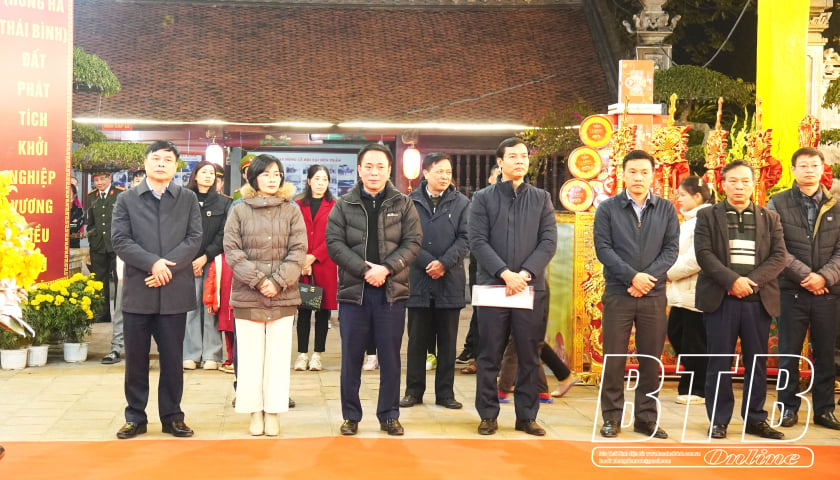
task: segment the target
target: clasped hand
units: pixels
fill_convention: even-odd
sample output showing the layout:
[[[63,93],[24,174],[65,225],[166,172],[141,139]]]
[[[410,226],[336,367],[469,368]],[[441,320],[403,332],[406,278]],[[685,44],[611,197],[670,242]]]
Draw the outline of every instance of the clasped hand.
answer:
[[[649,293],[654,286],[657,279],[651,275],[643,272],[639,272],[633,277],[630,288],[629,286],[627,291],[632,297],[639,298]]]
[[[505,270],[501,275],[502,280],[505,281],[506,287],[505,292],[506,296],[511,296],[520,293],[526,289],[531,278],[531,276],[526,270],[521,270],[518,272],[513,272],[509,270]]]
[[[153,264],[151,271],[151,275],[145,278],[145,285],[151,288],[155,288],[163,286],[169,283],[172,278],[172,273],[169,267],[177,265],[175,264],[177,263],[161,258]]]
[[[365,262],[370,268],[364,273],[364,278],[366,282],[375,287],[379,287],[383,285],[390,272],[387,267],[367,261]]]

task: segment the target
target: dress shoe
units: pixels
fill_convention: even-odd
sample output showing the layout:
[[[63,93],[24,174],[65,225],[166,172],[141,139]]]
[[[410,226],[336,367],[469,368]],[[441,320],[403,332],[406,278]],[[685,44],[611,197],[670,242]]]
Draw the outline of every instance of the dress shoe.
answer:
[[[745,433],[755,435],[769,439],[780,440],[784,438],[784,434],[783,433],[772,428],[766,421],[748,424],[746,426]]]
[[[278,420],[278,417],[276,413],[265,413],[264,418],[264,432],[266,436],[278,436],[279,434],[280,428]]]
[[[400,436],[404,434],[404,428],[400,423],[398,419],[388,419],[380,423],[380,429],[387,432],[390,436]]]
[[[103,357],[100,364],[115,364],[121,362],[120,353],[116,351],[113,351]]]
[[[546,434],[545,430],[541,427],[533,420],[516,420],[515,425],[515,430],[524,432],[531,435],[539,436],[543,436]]]
[[[435,403],[438,405],[443,406],[448,409],[461,409],[463,406],[461,402],[458,402],[455,398],[451,397],[450,398],[446,398],[438,400],[437,399]]]
[[[295,408],[296,404],[296,403],[293,399],[289,398],[288,404],[288,408]]]
[[[145,434],[147,431],[147,422],[140,423],[136,422],[126,422],[120,429],[117,433],[117,438],[122,439],[129,439],[134,437],[140,434]]]
[[[789,408],[786,408],[780,424],[783,427],[792,427],[798,423],[798,413]]]
[[[710,437],[713,439],[722,439],[726,438],[727,434],[727,425],[723,424],[714,424],[710,426]]]
[[[358,431],[358,421],[352,420],[345,420],[340,427],[340,433],[345,436],[352,435],[356,435]]]
[[[478,428],[478,433],[481,435],[490,435],[495,434],[498,428],[497,419],[482,419]]]
[[[253,436],[262,436],[265,432],[264,415],[262,411],[258,412],[252,412],[250,418],[249,433]]]
[[[417,404],[422,404],[422,398],[417,397],[411,394],[407,394],[400,400],[399,405],[400,407],[407,408],[411,407]]]
[[[668,434],[664,430],[658,427],[657,423],[653,422],[647,423],[640,423],[634,424],[634,432],[643,434],[652,437],[659,439],[668,439]]]
[[[831,429],[836,430],[840,430],[840,422],[835,416],[833,412],[828,412],[815,416],[814,421],[815,424]]]
[[[168,422],[164,422],[162,431],[165,433],[171,434],[176,437],[190,437],[194,435],[194,431],[189,427],[185,424],[183,420],[173,420]]]
[[[621,429],[620,425],[618,421],[609,420],[605,420],[600,430],[601,436],[608,438],[612,438],[617,436]]]

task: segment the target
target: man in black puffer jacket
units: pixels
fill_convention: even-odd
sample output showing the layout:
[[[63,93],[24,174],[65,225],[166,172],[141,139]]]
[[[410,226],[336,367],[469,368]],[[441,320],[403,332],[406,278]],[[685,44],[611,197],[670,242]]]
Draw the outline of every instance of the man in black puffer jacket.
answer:
[[[409,198],[398,191],[389,181],[393,156],[389,149],[381,144],[370,144],[361,149],[358,156],[358,172],[361,180],[345,195],[338,200],[330,213],[325,236],[328,254],[338,267],[338,299],[342,354],[341,363],[341,400],[344,422],[339,430],[344,435],[356,435],[362,414],[359,392],[362,362],[369,338],[373,338],[380,364],[380,385],[377,415],[382,430],[391,435],[402,435],[404,431],[398,420],[401,364],[400,348],[405,326],[406,301],[409,296],[409,266],[414,262],[421,247],[422,232],[417,211]]]
[[[773,196],[767,207],[779,214],[788,255],[788,264],[779,279],[781,294],[781,313],[778,319],[779,339],[779,354],[801,355],[805,335],[810,328],[810,338],[813,349],[813,406],[815,424],[840,431],[840,423],[835,416],[834,389],[835,376],[834,359],[834,342],[837,330],[837,309],[840,290],[840,206],[825,187],[819,185],[824,169],[824,156],[819,150],[812,148],[801,148],[792,155],[792,169],[796,183],[789,189]],[[779,401],[784,405],[781,427],[793,427],[797,422],[801,399],[797,394],[799,390],[799,359],[795,357],[779,357],[779,368],[789,371],[788,387],[779,392]]]

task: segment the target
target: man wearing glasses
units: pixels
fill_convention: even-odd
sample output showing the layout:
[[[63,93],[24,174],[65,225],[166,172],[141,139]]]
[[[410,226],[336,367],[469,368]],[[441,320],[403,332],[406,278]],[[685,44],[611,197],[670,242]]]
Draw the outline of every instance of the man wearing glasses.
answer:
[[[779,215],[751,201],[755,180],[752,168],[744,160],[736,160],[723,167],[721,174],[726,200],[698,212],[695,233],[695,249],[697,261],[701,269],[696,286],[696,307],[704,312],[703,319],[707,334],[707,351],[710,355],[705,383],[706,410],[710,423],[709,436],[715,439],[725,439],[734,408],[732,380],[735,343],[740,337],[744,371],[741,412],[746,433],[769,439],[780,440],[785,436],[767,423],[768,414],[764,407],[766,395],[766,358],[755,355],[767,354],[771,317],[780,315],[779,275],[785,267],[787,255]]]
[[[343,423],[340,428],[341,435],[356,435],[362,412],[359,394],[363,357],[371,337],[376,347],[380,365],[380,388],[376,414],[382,430],[391,435],[404,435],[404,430],[399,421],[399,405],[401,364],[400,349],[405,325],[406,303],[409,297],[409,267],[415,260],[421,248],[422,230],[418,214],[411,200],[396,189],[389,181],[393,156],[388,148],[375,142],[362,148],[358,155],[357,165],[360,181],[345,195],[338,200],[330,213],[325,236],[328,254],[338,267],[338,298],[342,356],[340,384]]]
[[[781,427],[791,427],[797,424],[801,398],[797,395],[799,391],[799,358],[792,355],[801,355],[806,334],[810,328],[810,340],[813,350],[813,398],[814,424],[840,431],[840,423],[835,416],[834,389],[835,378],[834,345],[837,329],[837,309],[840,290],[840,206],[828,190],[820,184],[824,169],[824,156],[818,149],[807,147],[796,151],[792,158],[792,172],[796,181],[790,189],[773,196],[767,208],[779,214],[789,255],[787,265],[779,280],[781,291],[781,314],[778,319],[779,341],[779,353],[792,356],[780,357],[779,368],[788,372],[787,388],[779,392],[779,402],[784,405]]]

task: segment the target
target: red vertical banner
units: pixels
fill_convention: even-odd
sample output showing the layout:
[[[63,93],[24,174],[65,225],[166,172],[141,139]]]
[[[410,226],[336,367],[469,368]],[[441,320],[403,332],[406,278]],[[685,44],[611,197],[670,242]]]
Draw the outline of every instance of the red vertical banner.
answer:
[[[73,0],[4,0],[0,6],[0,63],[6,67],[0,79],[0,170],[10,170],[18,191],[10,195],[10,203],[33,225],[32,240],[47,258],[47,270],[38,278],[48,282],[68,275],[69,184],[71,141],[73,42]]]

